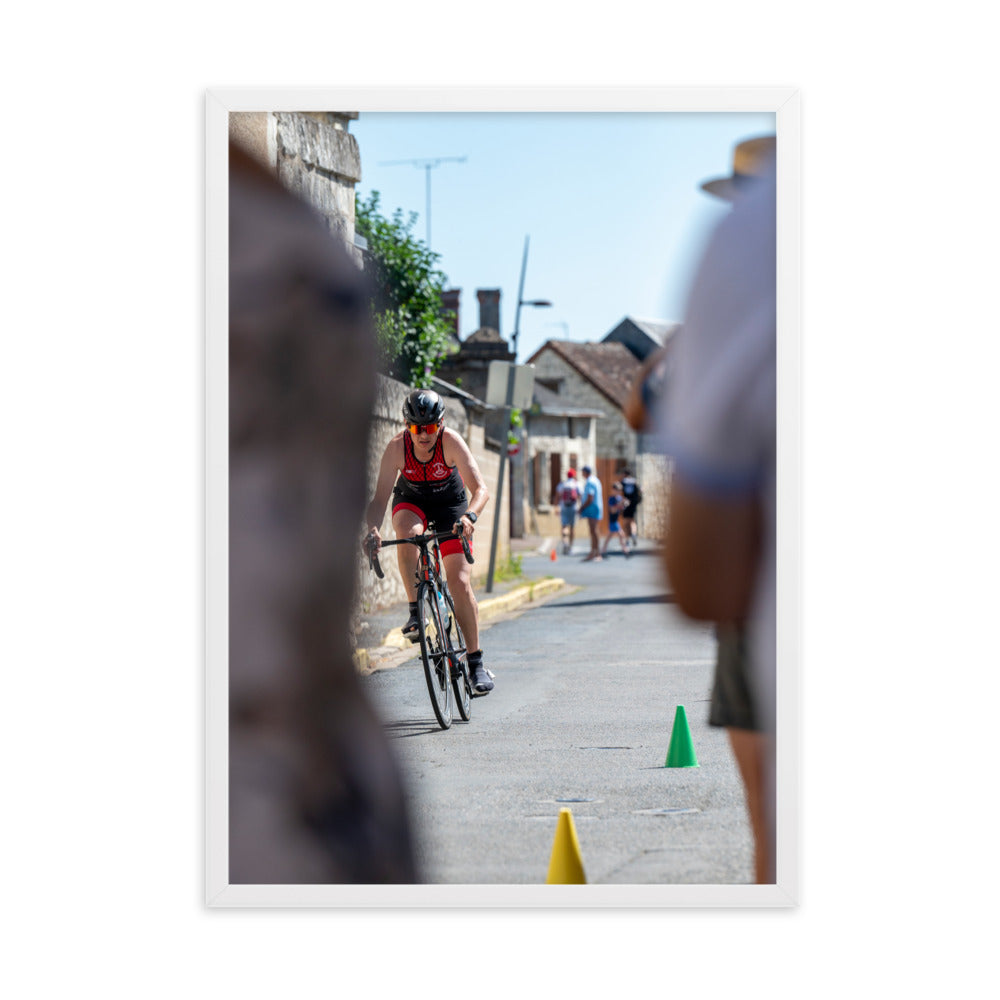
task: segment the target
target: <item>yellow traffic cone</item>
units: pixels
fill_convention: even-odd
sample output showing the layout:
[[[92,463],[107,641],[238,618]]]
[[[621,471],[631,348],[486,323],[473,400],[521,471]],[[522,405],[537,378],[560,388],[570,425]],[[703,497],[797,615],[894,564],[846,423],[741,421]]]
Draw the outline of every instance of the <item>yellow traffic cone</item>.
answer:
[[[570,809],[561,807],[551,855],[546,884],[586,884],[578,840]]]

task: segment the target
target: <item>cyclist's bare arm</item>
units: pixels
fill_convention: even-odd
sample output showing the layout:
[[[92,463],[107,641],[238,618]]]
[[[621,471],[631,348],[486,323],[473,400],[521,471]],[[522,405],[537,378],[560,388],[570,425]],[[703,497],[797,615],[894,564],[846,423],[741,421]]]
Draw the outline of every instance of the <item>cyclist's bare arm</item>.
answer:
[[[480,516],[489,500],[489,493],[477,463],[463,438],[457,432],[445,427],[443,446],[445,462],[449,465],[456,465],[463,481],[470,493],[468,511]],[[463,533],[471,534],[471,523],[462,520]]]
[[[404,460],[403,436],[401,432],[389,441],[382,457],[373,498],[366,511],[365,523],[369,535],[374,537],[378,545],[381,541],[380,528],[391,492]]]

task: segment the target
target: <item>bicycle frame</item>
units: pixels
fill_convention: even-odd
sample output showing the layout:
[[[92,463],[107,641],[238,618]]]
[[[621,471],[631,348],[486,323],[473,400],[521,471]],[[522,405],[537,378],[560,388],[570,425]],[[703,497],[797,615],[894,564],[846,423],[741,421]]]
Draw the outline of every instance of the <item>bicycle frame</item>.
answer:
[[[456,706],[463,721],[469,721],[471,714],[471,685],[468,674],[467,649],[445,576],[442,572],[439,541],[458,538],[461,542],[464,555],[470,564],[474,561],[466,538],[451,531],[441,532],[430,530],[421,535],[381,542],[382,546],[413,544],[419,549],[415,580],[418,614],[418,633],[425,675],[434,713],[441,727],[447,729],[452,723],[450,690],[454,689]],[[380,579],[384,576],[374,546],[366,542],[369,565]]]

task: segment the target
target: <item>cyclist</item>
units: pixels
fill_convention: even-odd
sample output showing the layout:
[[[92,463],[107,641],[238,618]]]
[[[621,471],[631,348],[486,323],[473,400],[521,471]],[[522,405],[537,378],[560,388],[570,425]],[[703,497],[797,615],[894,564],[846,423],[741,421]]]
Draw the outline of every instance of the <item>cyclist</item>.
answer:
[[[391,491],[393,499],[392,524],[397,539],[423,534],[431,520],[439,531],[453,530],[471,541],[477,519],[490,498],[477,462],[460,434],[444,426],[444,404],[436,392],[420,388],[408,394],[403,407],[405,429],[390,440],[382,457],[374,496],[367,509],[366,522],[377,551],[381,541],[379,529]],[[483,653],[479,646],[478,606],[472,589],[470,569],[459,540],[445,540],[440,545],[445,574],[455,605],[455,613],[467,646],[470,678],[475,695],[486,695],[495,685],[483,662]],[[412,642],[419,642],[419,624],[415,578],[418,553],[413,545],[396,546],[398,566],[409,601],[409,618],[401,631]],[[472,495],[467,501],[466,484]]]

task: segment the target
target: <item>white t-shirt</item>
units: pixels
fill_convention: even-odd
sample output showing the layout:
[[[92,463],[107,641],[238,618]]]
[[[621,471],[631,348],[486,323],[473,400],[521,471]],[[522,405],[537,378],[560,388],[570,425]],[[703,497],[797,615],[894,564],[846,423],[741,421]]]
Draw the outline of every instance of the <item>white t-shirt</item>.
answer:
[[[580,496],[580,490],[575,478],[567,478],[561,482],[557,488],[557,500],[564,506],[575,508]]]
[[[675,476],[689,489],[713,498],[758,496],[763,510],[763,545],[748,623],[752,676],[762,725],[773,732],[775,687],[776,555],[776,195],[773,175],[750,188],[715,231],[693,283],[682,328],[675,337],[673,370],[659,425],[661,446],[673,459]]]

